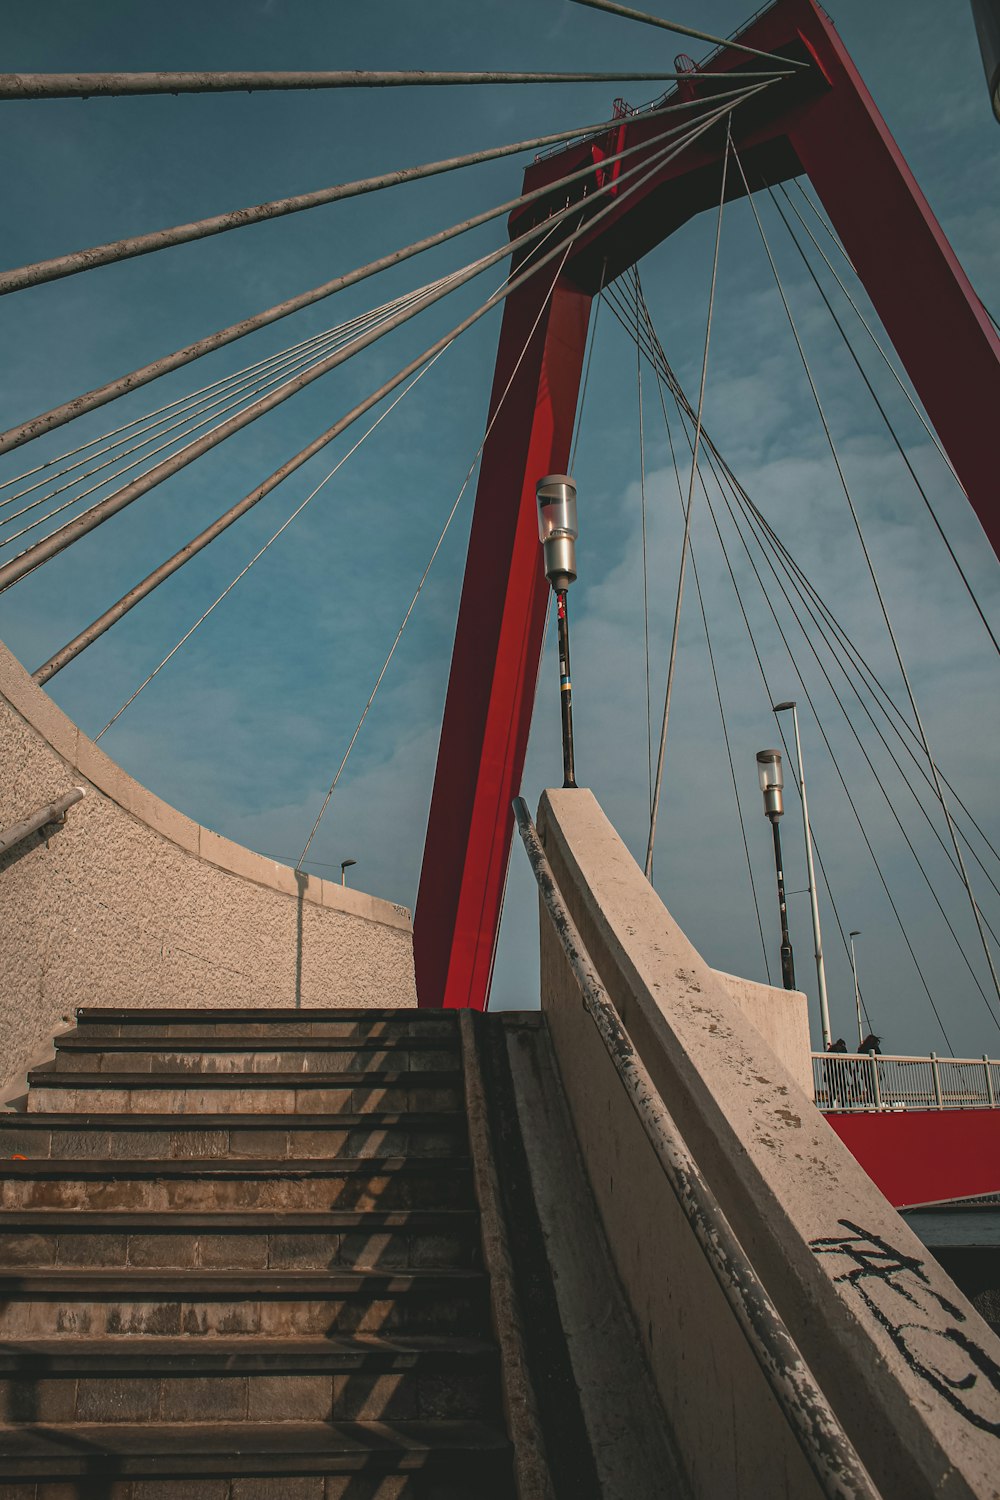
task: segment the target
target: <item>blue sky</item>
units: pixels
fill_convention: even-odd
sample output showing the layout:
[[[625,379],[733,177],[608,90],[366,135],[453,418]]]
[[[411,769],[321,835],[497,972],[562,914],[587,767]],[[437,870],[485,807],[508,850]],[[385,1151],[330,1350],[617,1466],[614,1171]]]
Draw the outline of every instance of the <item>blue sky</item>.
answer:
[[[262,851],[294,862],[482,436],[499,319],[493,313],[444,356],[101,742],[131,772],[198,820]],[[613,86],[64,101],[4,106],[6,172],[0,259],[7,266],[290,193],[607,117]],[[524,162],[516,158],[128,262],[4,299],[0,426],[6,427],[216,328],[516,194]],[[305,3],[11,3],[4,9],[7,70],[202,68],[669,68],[681,41],[556,0],[339,6]],[[760,206],[846,467],[937,757],[996,845],[997,660],[908,478],[769,205]],[[705,422],[738,476],[902,703],[903,693],[748,205],[737,203],[725,215]],[[584,529],[573,601],[579,771],[638,856],[644,851],[647,786],[635,348],[603,308],[575,469]],[[491,272],[170,481],[0,599],[0,636],[32,668],[161,559],[483,299],[500,277]],[[981,297],[1000,310],[999,131],[990,113],[972,23],[964,5],[844,2],[833,17]],[[471,490],[459,511],[311,852],[319,874],[354,856],[358,886],[413,904],[471,509]],[[697,603],[689,579],[658,845],[656,885],[684,929],[717,967],[765,977]],[[312,462],[51,683],[52,696],[93,735],[359,434],[355,432]],[[802,712],[812,819],[845,927],[859,927],[862,980],[871,1012],[892,1051],[947,1050],[811,714]],[[956,1051],[998,1055],[999,1033],[816,667],[802,667]],[[456,268],[501,242],[502,221],[237,344],[4,460],[1,480],[295,341]],[[693,530],[774,974],[777,944],[769,831],[760,810],[753,757],[776,733],[709,520],[699,505]],[[686,227],[642,263],[643,283],[666,351],[693,396],[697,386],[714,227],[707,218]],[[677,498],[651,379],[644,375],[652,695],[658,718],[678,560]],[[865,361],[995,631],[1000,627],[996,563],[975,520],[907,405],[865,350]],[[494,990],[497,1005],[537,1005],[533,882],[515,848]],[[983,988],[991,990],[965,898],[905,787],[887,770],[885,782]],[[557,694],[547,653],[523,786],[530,803],[560,776]],[[740,579],[777,696],[804,698],[745,565]],[[850,971],[823,895],[834,1031],[851,1036]],[[814,997],[805,895],[790,902],[799,976]],[[695,24],[726,34],[744,18],[733,0],[699,4]],[[794,815],[784,823],[790,887],[805,886],[800,831]],[[981,906],[997,927],[1000,899],[980,876]],[[885,760],[870,729],[858,728],[877,765]],[[655,90],[622,90],[636,104]]]

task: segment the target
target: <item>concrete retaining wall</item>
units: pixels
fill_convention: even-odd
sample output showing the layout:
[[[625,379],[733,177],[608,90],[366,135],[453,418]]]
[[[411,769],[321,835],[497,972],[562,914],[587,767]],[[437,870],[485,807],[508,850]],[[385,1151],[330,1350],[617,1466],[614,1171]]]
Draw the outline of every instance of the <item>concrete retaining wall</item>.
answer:
[[[1000,1470],[1000,1343],[871,1182],[667,912],[589,791],[547,791],[539,808],[539,827],[563,897],[642,1057],[760,1275],[886,1500],[997,1495]],[[805,1499],[820,1492],[684,1220],[580,997],[546,913],[542,915],[542,999],[581,1149],[612,1252],[694,1495]]]
[[[0,1099],[32,1060],[45,1054],[51,1036],[68,1022],[76,1005],[306,1006],[333,1005],[414,1006],[411,914],[404,908],[328,881],[303,876],[200,827],[129,777],[66,717],[0,645],[0,827],[8,827],[79,784],[88,792],[46,840],[38,833],[0,859],[0,903],[3,937],[0,971]]]

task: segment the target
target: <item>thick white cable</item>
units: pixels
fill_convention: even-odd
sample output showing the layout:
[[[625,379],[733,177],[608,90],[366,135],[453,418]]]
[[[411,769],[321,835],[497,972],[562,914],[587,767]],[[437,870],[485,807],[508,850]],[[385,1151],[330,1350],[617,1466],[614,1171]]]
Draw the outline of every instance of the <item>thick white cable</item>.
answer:
[[[702,431],[702,419],[708,364],[729,155],[732,145],[730,112],[727,127],[726,149],[723,161],[720,199],[717,219],[712,271],[694,439],[680,563],[664,705],[653,790],[649,833],[644,870],[647,880],[652,880],[653,857],[659,802],[662,784],[669,715],[677,654],[682,603],[693,510],[693,501]]]
[[[429,294],[414,307],[357,339],[347,352],[339,351],[301,373],[161,461],[151,469],[102,498],[0,566],[0,590],[5,591],[154,487],[324,374],[449,293],[454,288],[446,287]],[[648,161],[631,168],[616,182],[616,189],[638,172],[645,182],[662,164],[678,155],[734,107],[729,104],[705,116],[678,141],[672,141]],[[462,268],[456,275],[455,286],[462,285],[501,259],[512,254],[542,231],[538,224],[515,239]],[[572,202],[550,215],[550,226],[581,210],[580,202]],[[614,201],[597,211],[579,233],[591,228],[614,209]],[[344,429],[339,422],[317,441],[321,447]],[[504,293],[499,293],[471,316],[473,321],[484,315]],[[394,384],[401,384],[418,365],[414,364],[397,373]],[[741,103],[769,85],[763,83],[743,92]],[[376,401],[372,399],[348,419],[354,421]],[[648,146],[642,142],[619,154],[624,157]],[[610,183],[591,196],[591,203],[610,190]],[[531,269],[536,270],[557,252],[551,252]],[[436,351],[436,344],[420,358],[420,363]],[[304,462],[307,450],[303,450],[294,462]]]
[[[417,384],[454,342],[454,338],[443,346],[399,393],[338,462],[294,510],[186,632],[175,645],[121,706],[95,738],[95,744],[176,654],[214,610],[228,595],[274,542],[279,538],[311,501],[339,471],[382,422]],[[540,243],[544,244],[547,234]]]
[[[338,462],[294,510],[186,632],[175,645],[121,706],[95,738],[95,744],[153,680],[222,601],[226,598],[260,558],[362,445],[370,435],[424,376],[445,350],[441,350],[396,396],[387,407]]]

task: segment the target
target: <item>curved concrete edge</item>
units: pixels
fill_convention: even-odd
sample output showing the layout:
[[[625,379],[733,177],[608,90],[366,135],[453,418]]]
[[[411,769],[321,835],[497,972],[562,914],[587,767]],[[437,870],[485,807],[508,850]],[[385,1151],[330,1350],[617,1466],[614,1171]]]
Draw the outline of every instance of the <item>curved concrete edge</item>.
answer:
[[[886,1500],[935,1500],[995,1496],[1000,1459],[1000,1342],[856,1162],[672,918],[589,791],[544,792],[537,821],[561,893],[632,1040],[796,1341]],[[647,1143],[577,988],[547,914],[542,915],[542,1002],[581,1149],[609,1243],[694,1489],[699,1495],[742,1493],[746,1474],[756,1476],[752,1493],[801,1500],[816,1489]]]
[[[33,679],[13,654],[0,642],[0,693],[73,772],[146,826],[181,849],[241,879],[314,904],[408,932],[412,930],[411,912],[405,907],[313,875],[297,874],[293,868],[268,859],[198,824],[137,782],[80,730]]]

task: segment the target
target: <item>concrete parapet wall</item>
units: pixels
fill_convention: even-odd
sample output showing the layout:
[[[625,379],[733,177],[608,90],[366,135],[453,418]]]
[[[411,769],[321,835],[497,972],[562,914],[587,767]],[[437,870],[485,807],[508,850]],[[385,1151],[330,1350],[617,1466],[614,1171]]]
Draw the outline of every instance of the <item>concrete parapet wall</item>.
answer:
[[[813,1097],[812,1056],[806,993],[796,990],[787,990],[713,970],[714,975],[798,1085],[809,1097]]]
[[[0,858],[0,904],[3,916],[3,960],[0,966],[0,1098],[80,1005],[190,1006],[415,1005],[411,915],[405,908],[341,885],[296,873],[198,825],[129,777],[64,715],[4,647],[0,648],[0,828],[14,824],[79,784],[88,792],[46,840],[38,833]]]
[[[886,1500],[996,1495],[1000,1461],[1000,1343],[858,1165],[731,995],[724,978],[709,967],[681,932],[588,791],[545,792],[539,811],[539,828],[563,898],[644,1062],[775,1303]],[[542,1001],[583,1156],[611,1249],[694,1495],[803,1500],[820,1492],[675,1199],[580,996],[548,916],[542,913]]]

